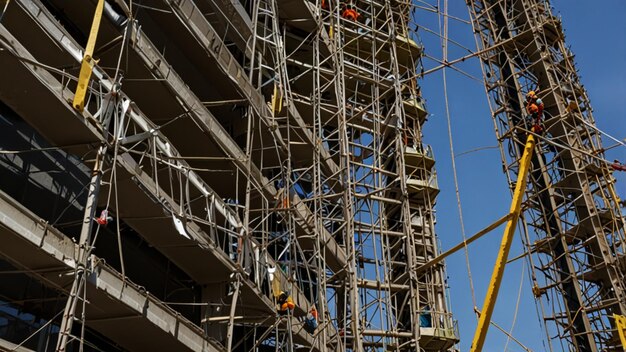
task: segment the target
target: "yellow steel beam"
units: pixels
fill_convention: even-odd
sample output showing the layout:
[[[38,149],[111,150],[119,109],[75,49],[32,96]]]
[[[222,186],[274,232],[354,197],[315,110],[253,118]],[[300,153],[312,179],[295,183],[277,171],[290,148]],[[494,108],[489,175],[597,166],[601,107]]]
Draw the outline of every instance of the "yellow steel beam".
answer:
[[[626,350],[626,316],[615,314],[614,313],[614,317],[616,322],[616,326],[620,339],[623,348]]]
[[[442,253],[428,262],[420,266],[416,270],[418,274],[419,274],[443,261],[447,257],[455,253],[459,250],[470,244],[484,235],[490,232],[505,222],[511,219],[511,214],[507,214],[485,228],[468,238],[463,242],[461,242],[450,249]]]
[[[78,80],[78,83],[75,95],[72,104],[75,109],[81,112],[84,110],[84,105],[86,94],[88,90],[89,83],[93,67],[96,63],[93,58],[93,54],[102,17],[104,5],[104,0],[99,0],[95,12],[90,33],[82,62]]]
[[[535,140],[533,135],[529,133],[520,163],[517,182],[514,192],[510,210],[511,217],[507,222],[501,244],[485,299],[483,308],[479,318],[478,326],[473,339],[470,351],[473,352],[482,351],[485,339],[503,276],[504,270],[514,234],[521,211],[521,205],[524,193],[526,188],[528,172],[530,168],[532,154],[535,146]]]

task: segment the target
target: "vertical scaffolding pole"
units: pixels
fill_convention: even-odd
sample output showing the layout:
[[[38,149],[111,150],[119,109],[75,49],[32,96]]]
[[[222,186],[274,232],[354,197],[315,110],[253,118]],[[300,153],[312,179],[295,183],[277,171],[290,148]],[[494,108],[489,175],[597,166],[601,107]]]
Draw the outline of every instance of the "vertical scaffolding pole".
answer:
[[[65,308],[57,342],[56,351],[61,352],[65,351],[72,329],[75,318],[76,307],[79,301],[83,301],[85,297],[79,298],[84,286],[88,268],[87,260],[92,247],[92,234],[96,208],[101,182],[107,147],[104,144],[99,148],[89,185],[87,201],[85,207],[79,242],[79,251],[76,262],[75,275]]]
[[[78,297],[84,290],[85,281],[90,269],[88,261],[90,255],[93,248],[92,237],[97,205],[102,181],[103,171],[107,162],[107,156],[108,146],[107,141],[103,140],[101,145],[98,150],[93,168],[88,190],[88,194],[85,207],[79,240],[79,250],[76,260],[75,276],[64,311],[56,347],[56,351],[61,352],[65,351],[72,329],[75,318],[77,304],[80,299],[84,301],[85,297]],[[109,92],[102,102],[101,108],[102,114],[102,123],[103,131],[108,131],[110,123],[115,115],[117,108],[117,95],[115,91],[118,85],[114,85],[113,91]],[[84,325],[84,320],[80,322]]]

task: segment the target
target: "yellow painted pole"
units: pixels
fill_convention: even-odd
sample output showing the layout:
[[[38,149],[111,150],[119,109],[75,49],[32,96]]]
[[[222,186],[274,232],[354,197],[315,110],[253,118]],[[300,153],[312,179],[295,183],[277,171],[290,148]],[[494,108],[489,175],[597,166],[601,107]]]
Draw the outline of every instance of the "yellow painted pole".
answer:
[[[88,89],[90,79],[94,65],[93,54],[102,17],[104,5],[104,0],[99,0],[95,12],[90,33],[82,62],[78,80],[78,83],[74,99],[72,104],[75,109],[81,112],[84,110],[85,97]]]
[[[614,318],[616,322],[616,326],[620,339],[623,348],[626,350],[626,316],[615,314],[614,313]]]
[[[521,211],[521,205],[525,189],[526,189],[528,172],[530,167],[532,154],[535,146],[535,140],[533,135],[529,133],[520,163],[520,167],[511,205],[510,212],[511,217],[507,222],[501,244],[485,299],[483,308],[479,318],[478,326],[473,339],[470,351],[475,352],[482,351],[485,339],[501,283],[504,271],[514,234]]]
[[[422,265],[416,269],[417,273],[421,273],[439,263],[449,256],[455,253],[459,250],[470,244],[484,235],[490,232],[505,222],[511,219],[511,214],[507,214],[485,228],[450,249],[442,253],[428,262]]]

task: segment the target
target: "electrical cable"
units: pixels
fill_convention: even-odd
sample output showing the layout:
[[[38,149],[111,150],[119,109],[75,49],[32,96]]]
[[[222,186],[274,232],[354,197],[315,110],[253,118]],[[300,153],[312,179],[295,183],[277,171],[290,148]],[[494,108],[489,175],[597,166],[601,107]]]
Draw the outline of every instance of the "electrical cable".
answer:
[[[464,246],[465,259],[473,305],[476,309],[477,304],[469,257],[469,252],[463,218],[462,206],[461,201],[460,194],[454,149],[452,130],[451,116],[450,112],[447,85],[446,66],[442,70],[443,79],[444,99],[447,122],[447,126],[450,152],[456,198],[462,237]],[[440,16],[438,16],[440,33],[444,32],[441,37],[442,41],[443,60],[446,61],[448,52],[447,43],[447,29],[448,31],[447,17],[444,16],[443,30]],[[447,0],[444,0],[444,12],[447,12]]]
[[[522,289],[523,287],[525,272],[525,267],[526,261],[522,261],[521,269],[520,282],[517,297],[514,313],[512,321],[511,327],[507,335],[507,339],[503,351],[506,352],[510,341],[513,335],[513,331],[515,327],[518,314],[520,305]],[[526,346],[521,346],[524,347]]]

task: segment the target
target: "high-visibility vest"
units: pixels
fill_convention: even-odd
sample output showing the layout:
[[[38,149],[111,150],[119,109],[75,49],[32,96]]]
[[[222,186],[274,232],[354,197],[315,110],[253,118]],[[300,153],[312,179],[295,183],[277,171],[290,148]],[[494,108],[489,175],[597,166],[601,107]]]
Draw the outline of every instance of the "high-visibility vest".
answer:
[[[344,11],[342,15],[343,17],[350,20],[355,21],[358,19],[358,13],[354,10],[348,9]]]
[[[286,301],[281,304],[281,311],[293,310],[295,308],[295,304],[293,302],[292,298],[289,296]]]
[[[536,114],[541,117],[544,107],[543,101],[542,103],[540,99],[535,99],[527,103],[526,109],[528,113],[531,114]]]

